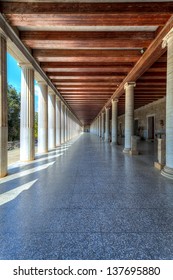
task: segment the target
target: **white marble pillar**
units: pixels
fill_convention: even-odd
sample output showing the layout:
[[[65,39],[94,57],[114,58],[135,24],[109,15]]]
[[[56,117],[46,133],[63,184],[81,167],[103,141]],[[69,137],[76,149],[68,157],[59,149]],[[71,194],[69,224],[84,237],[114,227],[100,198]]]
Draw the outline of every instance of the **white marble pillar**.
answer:
[[[38,82],[40,89],[40,90],[38,98],[38,153],[44,153],[48,152],[48,87],[46,83],[47,82]]]
[[[60,146],[61,144],[61,102],[59,98],[60,97],[56,97],[56,146]]]
[[[69,110],[67,107],[66,115],[67,121],[66,119],[67,127],[67,141],[69,141]]]
[[[7,67],[6,54],[7,50],[6,39],[4,35],[0,33],[0,177],[3,177],[7,175],[7,151],[8,131],[8,123],[7,104]]]
[[[64,132],[65,132],[64,139],[66,143],[67,141],[67,108],[68,107],[64,106],[64,129],[65,127]]]
[[[21,68],[21,107],[20,116],[21,114],[20,121],[20,160],[23,161],[30,161],[34,160],[35,154],[35,149],[34,128],[34,121],[35,117],[34,106],[34,70],[32,66],[33,65],[25,64],[20,64]]]
[[[100,116],[98,116],[98,135],[100,138]]]
[[[163,47],[167,47],[167,80],[166,99],[166,164],[163,169],[161,173],[163,175],[168,178],[173,179],[173,29],[171,29],[171,30],[164,39],[163,43]]]
[[[134,82],[128,82],[130,83],[126,83],[124,87],[125,91],[125,144],[123,152],[125,153],[129,153],[131,149],[131,137],[134,133],[134,88],[136,85],[136,83]]]
[[[105,140],[107,143],[110,139],[110,123],[109,116],[110,108],[108,107],[106,108],[105,109]]]
[[[68,115],[68,129],[69,141],[71,138],[71,113],[69,110]]]
[[[64,112],[64,104],[61,100],[61,143],[62,145],[65,141],[65,127]]]
[[[49,90],[48,97],[48,149],[54,149],[56,146],[56,97],[53,91]]]
[[[117,116],[118,118],[118,99],[114,99],[116,100],[112,100],[112,137],[111,141],[112,139],[112,144],[117,144],[118,132],[117,134],[118,130],[118,121]]]
[[[99,122],[99,132],[98,136],[101,137],[101,116],[100,114],[98,118]]]
[[[105,115],[103,111],[102,113],[102,135],[101,136],[103,140],[104,138],[104,115]]]

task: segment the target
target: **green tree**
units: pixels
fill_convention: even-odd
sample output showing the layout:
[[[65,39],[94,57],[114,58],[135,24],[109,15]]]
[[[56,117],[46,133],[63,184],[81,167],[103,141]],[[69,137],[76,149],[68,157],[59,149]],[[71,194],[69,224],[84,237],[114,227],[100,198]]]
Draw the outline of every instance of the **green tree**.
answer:
[[[10,85],[9,84],[7,89],[8,107],[8,140],[10,141],[19,140],[20,138],[20,93],[18,93],[14,87]]]

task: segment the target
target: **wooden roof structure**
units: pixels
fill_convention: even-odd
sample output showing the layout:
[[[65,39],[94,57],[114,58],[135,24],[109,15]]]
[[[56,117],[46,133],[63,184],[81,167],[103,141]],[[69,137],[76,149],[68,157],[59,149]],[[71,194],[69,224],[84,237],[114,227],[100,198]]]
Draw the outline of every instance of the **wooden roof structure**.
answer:
[[[90,124],[103,108],[110,105],[112,98],[119,98],[118,113],[120,115],[124,113],[125,107],[124,84],[128,82],[136,81],[135,96],[135,108],[138,108],[165,96],[166,92],[166,49],[162,49],[162,41],[165,36],[173,26],[173,1],[125,1],[121,0],[109,1],[93,1],[89,0],[77,1],[53,1],[49,0],[45,1],[27,1],[23,0],[13,1],[0,1],[0,11],[8,22],[17,32],[20,39],[30,52],[50,79],[59,92],[67,102],[80,121],[84,124]]]

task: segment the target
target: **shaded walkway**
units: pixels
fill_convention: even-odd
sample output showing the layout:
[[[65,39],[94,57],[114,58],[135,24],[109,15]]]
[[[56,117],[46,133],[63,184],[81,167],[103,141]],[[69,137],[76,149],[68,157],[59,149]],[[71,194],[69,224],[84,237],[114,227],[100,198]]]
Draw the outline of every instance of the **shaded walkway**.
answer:
[[[0,206],[0,259],[173,259],[173,183],[162,177],[152,164],[154,157],[150,150],[151,145],[144,143],[141,148],[143,152],[142,156],[131,157],[122,153],[122,146],[112,146],[101,141],[98,137],[88,134],[83,134],[72,146],[68,143],[46,155],[40,157],[34,162],[21,167],[17,166],[10,170],[11,175],[25,171],[28,171],[27,175],[18,178],[14,176],[1,180],[0,193],[11,191],[30,182],[34,182],[30,187],[25,187],[21,193],[9,202]]]

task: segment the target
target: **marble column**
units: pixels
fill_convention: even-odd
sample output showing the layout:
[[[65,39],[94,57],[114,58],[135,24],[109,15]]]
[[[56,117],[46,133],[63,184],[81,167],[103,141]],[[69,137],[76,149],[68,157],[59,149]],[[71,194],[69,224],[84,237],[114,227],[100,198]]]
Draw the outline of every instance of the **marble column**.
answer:
[[[0,33],[0,177],[3,177],[7,175],[7,152],[8,132],[8,122],[7,103],[7,63],[6,58],[7,48],[6,39],[5,35],[4,35]]]
[[[34,106],[34,70],[32,66],[33,65],[25,64],[20,64],[21,68],[21,109],[20,113],[21,117],[20,118],[20,160],[23,161],[30,161],[34,160],[35,154],[35,149],[34,128],[34,121],[35,117]]]
[[[112,137],[111,141],[112,139],[112,144],[117,144],[118,132],[117,134],[118,130],[118,121],[117,116],[118,118],[118,99],[114,99],[116,100],[112,100]]]
[[[61,143],[62,145],[65,141],[65,127],[64,112],[64,104],[61,100]]]
[[[102,113],[102,135],[101,136],[103,140],[104,138],[104,115],[105,115],[103,111]]]
[[[134,133],[134,88],[136,85],[136,83],[134,82],[128,82],[130,83],[126,83],[124,87],[125,91],[125,144],[123,152],[125,153],[129,153],[131,149],[131,137]]]
[[[66,112],[67,122],[67,141],[69,141],[69,111],[68,107]]]
[[[100,127],[99,116],[97,119],[97,136],[99,136]]]
[[[48,87],[46,83],[47,82],[38,82],[40,89],[40,90],[38,98],[38,153],[44,153],[48,152]]]
[[[65,127],[64,132],[64,139],[66,143],[67,140],[67,108],[68,107],[64,106],[64,129]]]
[[[99,117],[99,137],[101,137],[101,114]]]
[[[60,146],[61,144],[61,102],[59,98],[57,96],[56,99],[56,146]]]
[[[173,179],[173,29],[171,29],[171,30],[164,39],[163,43],[163,47],[167,47],[167,75],[166,104],[166,164],[163,169],[161,173],[164,176],[168,178]]]
[[[48,148],[50,149],[54,149],[56,146],[56,97],[53,91],[49,91],[48,96]]]
[[[110,123],[109,116],[110,108],[108,107],[106,108],[105,109],[105,140],[107,143],[110,139]]]
[[[71,113],[69,110],[68,115],[68,129],[69,141],[71,138]]]

